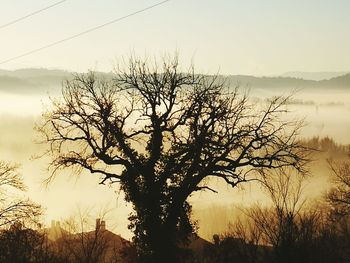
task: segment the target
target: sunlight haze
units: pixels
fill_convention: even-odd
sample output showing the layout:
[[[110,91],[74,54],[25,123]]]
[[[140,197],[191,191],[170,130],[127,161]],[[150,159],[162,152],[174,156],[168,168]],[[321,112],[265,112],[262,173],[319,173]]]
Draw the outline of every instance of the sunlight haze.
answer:
[[[217,1],[173,0],[140,14],[108,26],[96,31],[28,56],[0,65],[0,68],[11,69],[37,67],[55,68],[82,71],[93,69],[110,72],[118,58],[134,52],[140,55],[159,56],[166,51],[171,52],[178,51],[188,62],[193,60],[198,70],[207,73],[219,72],[225,74],[276,75],[289,71],[350,71],[350,36],[348,32],[350,25],[350,2],[345,0],[313,0],[307,1],[249,0]],[[158,2],[149,0],[137,1],[117,1],[111,0],[97,1],[69,0],[56,7],[0,30],[1,38],[0,61],[5,60],[62,39],[151,5]],[[41,8],[56,1],[37,0],[33,1],[15,0],[1,2],[1,12],[0,25]]]

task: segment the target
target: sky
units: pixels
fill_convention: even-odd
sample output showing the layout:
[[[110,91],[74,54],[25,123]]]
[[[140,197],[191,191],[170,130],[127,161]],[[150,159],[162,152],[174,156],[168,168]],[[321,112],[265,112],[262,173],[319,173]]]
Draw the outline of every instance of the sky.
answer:
[[[316,72],[321,71],[350,71],[350,31],[350,1],[346,0],[225,0],[218,1],[200,0],[171,0],[159,6],[93,32],[34,54],[0,65],[0,69],[12,69],[34,67],[56,68],[76,71],[97,70],[110,72],[119,60],[133,54],[140,56],[157,57],[169,53],[179,52],[181,61],[185,64],[193,63],[199,71],[206,73],[263,75],[275,75],[290,71]],[[0,62],[46,45],[160,2],[152,0],[105,0],[99,1],[68,0],[48,10],[0,30],[1,47],[0,52]],[[53,0],[35,0],[31,1],[19,0],[2,0],[0,4],[0,25],[57,2]]]

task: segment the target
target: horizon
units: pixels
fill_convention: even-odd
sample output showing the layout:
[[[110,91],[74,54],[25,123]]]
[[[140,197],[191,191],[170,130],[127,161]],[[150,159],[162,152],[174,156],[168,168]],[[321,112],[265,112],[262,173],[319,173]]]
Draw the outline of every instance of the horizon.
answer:
[[[279,74],[255,75],[257,74],[247,74],[229,73],[225,74],[218,72],[215,74],[207,73],[207,74],[199,72],[196,74],[202,74],[210,76],[212,75],[225,76],[229,77],[232,76],[244,76],[261,78],[265,77],[270,78],[292,78],[306,80],[325,80],[338,77],[339,76],[344,76],[350,74],[350,70],[340,71],[306,71],[288,70],[290,71],[283,72]],[[33,70],[61,71],[62,72],[73,73],[84,74],[90,72],[90,71],[98,73],[110,74],[114,74],[113,69],[109,71],[101,71],[89,69],[85,71],[72,71],[68,69],[57,67],[21,67],[17,68],[10,69],[0,68],[0,72],[3,71],[14,72],[18,71]],[[302,75],[330,75],[331,77],[324,76],[324,78],[320,77],[320,79],[315,79],[303,77]],[[301,75],[300,77],[292,75]]]

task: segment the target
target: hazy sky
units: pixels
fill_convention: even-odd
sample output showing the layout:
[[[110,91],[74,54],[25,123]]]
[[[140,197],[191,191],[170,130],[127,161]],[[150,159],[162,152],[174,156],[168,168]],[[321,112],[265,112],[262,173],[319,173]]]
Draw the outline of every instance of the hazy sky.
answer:
[[[198,69],[205,72],[215,72],[219,70],[224,74],[278,74],[288,71],[350,71],[350,15],[350,0],[225,0],[218,1],[200,0],[173,0],[163,5],[86,35],[38,53],[1,65],[0,68],[9,69],[28,67],[42,67],[59,68],[80,71],[91,69],[110,71],[116,60],[133,52],[140,55],[158,56],[166,52],[178,51],[185,62],[193,60]],[[158,2],[153,0],[124,1],[118,0],[87,1],[83,0],[67,0],[63,4],[13,25],[0,30],[1,47],[0,52],[0,61],[13,57],[80,32],[151,5]],[[2,0],[0,4],[0,25],[56,2],[55,0]]]

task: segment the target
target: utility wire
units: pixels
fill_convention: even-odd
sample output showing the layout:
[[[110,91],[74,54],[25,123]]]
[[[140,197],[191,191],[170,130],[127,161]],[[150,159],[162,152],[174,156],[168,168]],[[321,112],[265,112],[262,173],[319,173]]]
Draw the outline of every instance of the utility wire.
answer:
[[[54,7],[67,1],[68,0],[61,0],[43,8],[35,11],[24,16],[11,21],[5,24],[1,25],[0,24],[0,29],[2,29],[9,26],[19,22],[28,18],[35,15],[47,10]]]
[[[127,15],[120,17],[108,22],[92,28],[88,29],[84,31],[71,36],[52,43],[46,45],[36,49],[29,51],[17,56],[1,61],[0,64],[4,64],[9,62],[29,55],[57,45],[70,40],[81,36],[97,30],[103,27],[107,26],[125,19],[156,7],[164,4],[172,0],[165,0],[152,5],[147,7],[131,13]]]

